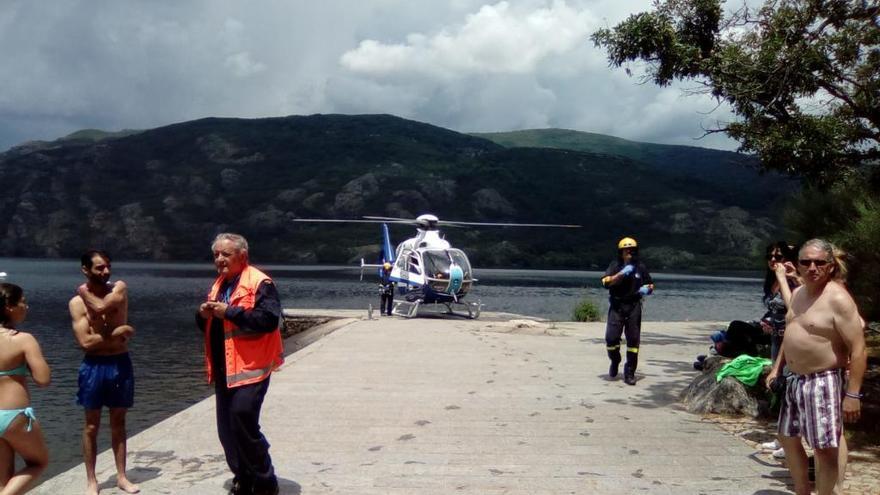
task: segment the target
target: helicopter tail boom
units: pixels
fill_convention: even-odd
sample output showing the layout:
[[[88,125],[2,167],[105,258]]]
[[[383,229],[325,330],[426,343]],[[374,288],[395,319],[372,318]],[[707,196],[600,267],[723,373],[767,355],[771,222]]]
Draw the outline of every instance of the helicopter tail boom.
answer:
[[[388,226],[386,223],[382,223],[383,243],[383,262],[391,263],[393,264],[395,260],[394,250],[392,248]]]

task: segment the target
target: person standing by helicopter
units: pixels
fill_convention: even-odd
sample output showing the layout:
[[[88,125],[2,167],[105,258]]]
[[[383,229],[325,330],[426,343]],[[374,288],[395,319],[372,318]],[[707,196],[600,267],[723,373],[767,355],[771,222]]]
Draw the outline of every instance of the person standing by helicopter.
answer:
[[[653,293],[654,285],[646,266],[638,259],[638,245],[635,239],[625,236],[618,243],[618,254],[616,259],[611,262],[601,281],[603,286],[609,290],[609,309],[606,326],[606,348],[610,361],[609,376],[613,378],[617,376],[621,357],[620,348],[621,336],[625,335],[627,344],[626,361],[624,368],[624,382],[629,385],[636,385],[635,372],[638,362],[642,308],[642,298]]]
[[[380,295],[380,300],[379,313],[384,315],[391,316],[392,312],[395,284],[390,278],[392,267],[391,263],[387,262],[384,262],[380,271],[380,281],[379,285]]]

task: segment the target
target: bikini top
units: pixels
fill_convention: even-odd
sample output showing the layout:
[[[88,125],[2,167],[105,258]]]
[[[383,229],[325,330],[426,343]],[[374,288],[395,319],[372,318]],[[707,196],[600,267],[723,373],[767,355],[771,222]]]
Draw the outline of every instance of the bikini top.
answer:
[[[21,365],[15,368],[8,370],[0,370],[0,376],[11,376],[15,375],[20,376],[25,376],[29,374],[29,369],[26,363],[22,363]]]

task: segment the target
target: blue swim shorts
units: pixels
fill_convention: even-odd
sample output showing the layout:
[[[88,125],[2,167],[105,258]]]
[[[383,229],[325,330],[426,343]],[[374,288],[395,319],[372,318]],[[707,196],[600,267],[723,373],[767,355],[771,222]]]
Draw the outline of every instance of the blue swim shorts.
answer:
[[[106,356],[85,356],[79,368],[78,379],[79,389],[77,395],[77,404],[82,406],[86,409],[117,408],[129,408],[133,406],[134,388],[134,377],[132,363],[128,352],[119,354]]]

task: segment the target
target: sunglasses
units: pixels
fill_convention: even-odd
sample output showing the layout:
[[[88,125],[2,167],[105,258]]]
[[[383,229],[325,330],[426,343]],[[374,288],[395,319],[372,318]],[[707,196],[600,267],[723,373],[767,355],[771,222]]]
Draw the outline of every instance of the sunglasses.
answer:
[[[767,257],[768,260],[781,261],[785,260],[784,259],[784,256],[781,254],[774,254]]]
[[[831,262],[828,260],[822,260],[804,259],[800,259],[798,262],[800,266],[807,268],[814,264],[820,269],[823,268]]]

